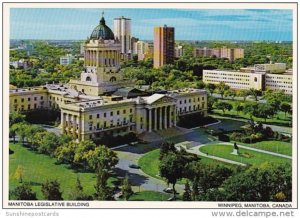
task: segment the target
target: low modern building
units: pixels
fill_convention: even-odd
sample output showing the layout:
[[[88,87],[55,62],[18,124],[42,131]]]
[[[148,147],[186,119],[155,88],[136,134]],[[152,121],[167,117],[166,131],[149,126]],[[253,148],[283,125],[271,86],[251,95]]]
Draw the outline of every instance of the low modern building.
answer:
[[[175,45],[174,52],[174,57],[178,58],[183,56],[183,46],[179,45],[177,45],[176,47]]]
[[[241,71],[235,71],[213,70],[203,70],[203,82],[208,83],[217,84],[223,81],[227,85],[234,89],[249,89],[253,88],[255,89],[264,91],[264,90],[268,89],[276,91],[282,91],[288,95],[292,95],[293,87],[292,83],[293,77],[291,71],[280,74],[274,74],[270,73],[253,71],[253,70],[248,71],[244,69]]]
[[[210,57],[225,58],[230,59],[228,60],[233,61],[240,58],[244,58],[244,49],[240,48],[228,48],[224,47],[220,48],[209,48],[203,47],[205,48],[195,48],[194,51],[194,57]]]
[[[62,57],[60,57],[60,65],[68,65],[72,63],[75,59],[75,57],[70,54],[67,55]]]

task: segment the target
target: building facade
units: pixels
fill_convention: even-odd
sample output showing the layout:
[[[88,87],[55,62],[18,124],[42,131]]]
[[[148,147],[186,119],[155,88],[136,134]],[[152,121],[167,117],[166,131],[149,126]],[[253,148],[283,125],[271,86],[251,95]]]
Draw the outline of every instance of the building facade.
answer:
[[[67,55],[62,57],[60,57],[60,65],[68,65],[72,63],[75,59],[75,57],[70,54]]]
[[[61,124],[63,131],[74,136],[80,140],[96,138],[102,137],[106,134],[117,135],[132,132],[139,134],[146,132],[158,131],[164,129],[175,127],[179,117],[198,112],[207,117],[207,95],[206,91],[200,90],[186,90],[184,91],[172,92],[165,94],[154,94],[150,96],[127,99],[123,99],[118,101],[108,100],[108,98],[85,102],[79,102],[64,104],[61,108]]]
[[[174,56],[175,38],[175,28],[173,27],[167,27],[166,25],[163,27],[154,27],[154,39],[153,64],[154,68],[157,68],[162,66],[166,64],[173,64],[174,60]]]
[[[194,57],[214,57],[212,56],[219,58],[226,58],[231,61],[233,61],[240,58],[244,58],[244,49],[240,48],[228,48],[224,47],[220,48],[209,48],[203,47],[205,48],[195,48],[194,51]]]
[[[223,81],[227,85],[234,89],[251,89],[251,88],[264,91],[264,90],[268,89],[276,91],[283,91],[285,94],[292,95],[293,87],[292,83],[293,77],[292,73],[288,72],[281,74],[275,74],[263,72],[258,72],[254,71],[250,72],[233,71],[211,70],[203,70],[203,82],[208,83],[217,84]]]
[[[138,42],[134,43],[134,47],[133,49],[135,53],[138,57],[139,62],[140,61],[148,58],[152,58],[153,56],[153,44],[151,43],[146,42],[142,41],[136,41]]]
[[[130,54],[132,53],[131,42],[131,36],[132,38],[131,31],[131,19],[127,18],[123,17],[116,18],[114,19],[113,30],[114,30],[115,39],[119,41],[121,45],[121,54]]]
[[[177,45],[176,47],[175,45],[174,52],[174,57],[178,58],[183,56],[183,46],[179,45]]]

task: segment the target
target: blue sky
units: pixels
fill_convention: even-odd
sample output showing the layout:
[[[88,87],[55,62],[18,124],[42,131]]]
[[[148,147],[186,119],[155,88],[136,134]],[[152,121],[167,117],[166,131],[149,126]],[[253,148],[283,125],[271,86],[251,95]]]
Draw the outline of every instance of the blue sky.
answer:
[[[10,10],[10,39],[64,39],[62,40],[86,39],[90,34],[94,27],[98,25],[102,10],[104,10],[104,16],[106,20],[106,24],[113,30],[113,18],[121,16],[124,16],[132,19],[132,35],[140,39],[149,40],[153,40],[153,26],[159,26],[166,25],[175,27],[175,40],[279,40],[292,41],[292,10],[198,10],[159,9],[70,9],[66,8],[62,9],[54,8],[31,8],[23,9],[19,8]]]

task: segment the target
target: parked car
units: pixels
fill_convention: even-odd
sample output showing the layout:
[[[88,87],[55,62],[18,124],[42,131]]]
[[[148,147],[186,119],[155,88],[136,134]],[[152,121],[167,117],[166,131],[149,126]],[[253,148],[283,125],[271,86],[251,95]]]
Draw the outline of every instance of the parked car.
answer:
[[[163,191],[167,193],[173,193],[173,189],[169,187],[167,189],[166,187]]]
[[[130,163],[129,168],[137,169],[141,169],[140,168],[138,165],[134,164],[131,164]]]

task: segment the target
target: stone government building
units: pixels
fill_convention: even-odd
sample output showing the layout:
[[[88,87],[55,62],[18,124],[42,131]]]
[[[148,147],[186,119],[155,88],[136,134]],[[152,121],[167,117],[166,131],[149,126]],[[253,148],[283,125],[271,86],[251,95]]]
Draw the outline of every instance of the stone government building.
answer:
[[[179,117],[189,114],[199,113],[207,117],[207,92],[204,90],[194,89],[190,89],[167,91],[162,94],[157,93],[151,94],[132,87],[131,82],[123,79],[122,71],[120,71],[120,61],[121,45],[118,39],[116,39],[110,28],[106,26],[104,17],[102,17],[99,24],[93,31],[91,35],[85,44],[85,69],[81,74],[80,80],[70,80],[69,84],[49,84],[39,87],[10,89],[10,112],[17,111],[23,111],[39,109],[43,108],[48,109],[59,109],[61,112],[61,124],[62,132],[70,134],[79,140],[91,139],[100,137],[108,133],[113,135],[124,134],[131,132],[139,134],[175,127]]]

